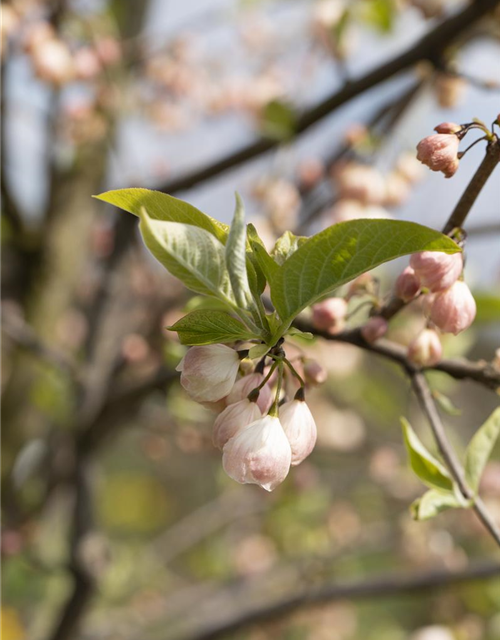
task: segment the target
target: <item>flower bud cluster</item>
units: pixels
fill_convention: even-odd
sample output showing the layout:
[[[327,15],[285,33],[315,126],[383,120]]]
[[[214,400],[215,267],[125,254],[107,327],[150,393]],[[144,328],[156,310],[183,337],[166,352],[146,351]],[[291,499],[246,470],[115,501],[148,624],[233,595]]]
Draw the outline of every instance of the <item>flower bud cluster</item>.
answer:
[[[58,87],[62,86],[74,80],[91,80],[95,78],[102,72],[104,67],[117,63],[121,56],[121,50],[118,41],[110,37],[102,37],[94,44],[81,46],[75,50],[71,49],[65,41],[60,38],[51,24],[45,20],[30,24],[24,35],[24,46],[26,53],[30,56],[35,73],[41,80]]]
[[[426,292],[422,299],[424,312],[432,325],[444,333],[452,333],[456,335],[469,327],[474,320],[476,313],[476,304],[468,286],[461,278],[463,267],[463,258],[461,253],[449,254],[428,251],[413,254],[410,259],[410,264],[400,275],[396,281],[395,288],[395,295],[406,303],[418,296],[424,288]],[[436,364],[441,357],[442,351],[439,336],[433,328],[426,328],[410,345],[408,354],[411,361],[420,366]]]
[[[221,411],[215,420],[213,428],[213,444],[224,452],[222,461],[225,472],[232,478],[243,484],[257,484],[270,492],[285,479],[291,466],[300,464],[311,452],[315,445],[317,433],[314,419],[305,401],[303,383],[298,390],[293,400],[285,401],[279,408],[282,368],[275,377],[276,364],[272,366],[264,376],[265,358],[251,371],[239,378],[240,357],[248,352],[239,352],[225,345],[214,344],[206,346],[194,346],[189,349],[177,368],[181,373],[181,384],[193,399],[205,405],[209,403]],[[301,371],[309,384],[319,384],[325,380],[324,371],[314,360],[308,359],[302,363]],[[272,394],[273,377],[278,384],[278,390]],[[290,377],[296,379],[298,375],[295,371]]]
[[[423,164],[429,167],[432,171],[441,172],[448,178],[452,177],[458,169],[459,163],[459,159],[458,152],[460,139],[457,134],[462,127],[453,123],[443,123],[434,129],[438,132],[421,140],[417,146],[417,159]]]

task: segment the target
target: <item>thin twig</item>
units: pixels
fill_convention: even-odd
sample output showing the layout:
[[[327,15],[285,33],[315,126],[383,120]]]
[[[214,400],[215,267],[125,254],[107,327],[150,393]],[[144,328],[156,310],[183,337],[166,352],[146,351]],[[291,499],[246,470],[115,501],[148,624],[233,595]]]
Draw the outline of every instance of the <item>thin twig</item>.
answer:
[[[428,384],[422,372],[410,371],[410,377],[414,391],[421,407],[427,417],[440,452],[453,478],[457,484],[463,496],[468,500],[473,500],[472,508],[496,542],[500,547],[500,530],[488,512],[482,500],[478,497],[474,497],[474,493],[467,484],[463,467],[456,455],[447,437],[445,430]]]
[[[317,329],[304,319],[298,317],[293,323],[296,328],[331,341],[351,344],[362,349],[381,356],[403,366],[407,371],[419,371],[407,358],[407,349],[401,345],[386,339],[381,339],[373,343],[368,343],[361,334],[360,328],[332,334]],[[474,362],[459,358],[443,358],[438,364],[424,368],[428,370],[435,370],[443,372],[456,379],[469,379],[493,390],[500,388],[500,371],[487,362],[483,361]]]
[[[443,229],[443,233],[448,234],[456,228],[462,228],[466,218],[485,184],[500,161],[500,140],[497,138],[489,144],[484,158],[465,190],[463,194],[449,218]]]
[[[456,228],[462,227],[476,200],[485,184],[500,161],[500,140],[496,137],[487,147],[486,154],[480,165],[465,190],[462,196],[442,229],[443,233],[448,234]],[[382,308],[378,314],[388,320],[393,317],[408,304],[399,298],[394,296]]]

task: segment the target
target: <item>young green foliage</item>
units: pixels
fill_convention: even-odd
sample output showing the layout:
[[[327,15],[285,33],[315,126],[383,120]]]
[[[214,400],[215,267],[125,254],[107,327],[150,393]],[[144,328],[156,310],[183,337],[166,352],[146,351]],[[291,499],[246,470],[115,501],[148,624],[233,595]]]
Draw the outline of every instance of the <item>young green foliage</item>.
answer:
[[[200,310],[191,311],[173,325],[166,329],[177,332],[181,343],[185,345],[204,345],[216,343],[230,343],[241,340],[247,340],[253,337],[252,333],[239,321],[223,311],[215,310]]]
[[[453,483],[444,465],[428,452],[406,419],[402,417],[401,422],[405,444],[407,449],[410,465],[415,474],[429,487],[444,490],[453,491]]]
[[[225,254],[226,258],[226,264],[234,296],[239,306],[243,309],[250,309],[255,306],[255,301],[251,292],[248,278],[246,260],[246,229],[244,215],[244,207],[240,196],[236,192],[236,207],[226,244]]]
[[[462,508],[464,506],[453,492],[431,489],[422,496],[414,501],[410,507],[412,517],[416,520],[426,520],[434,517],[443,511],[454,508]]]
[[[500,406],[491,415],[475,434],[467,447],[465,459],[465,471],[467,482],[472,490],[477,493],[481,477],[487,462],[500,433]]]
[[[243,204],[238,195],[233,224],[228,227],[186,203],[163,193],[141,189],[124,189],[101,194],[98,198],[129,211],[140,218],[140,228],[145,244],[160,263],[191,290],[219,300],[245,324],[251,338],[261,339],[271,346],[287,333],[294,319],[303,309],[359,275],[389,260],[418,251],[440,251],[451,253],[461,250],[450,238],[428,228],[411,222],[365,219],[337,224],[309,238],[298,237],[285,231],[270,256],[252,224],[245,227]],[[267,316],[260,297],[267,283],[276,312]]]
[[[360,219],[336,224],[315,235],[302,244],[284,263],[280,269],[274,271],[270,283],[272,301],[282,321],[284,333],[296,316],[306,307],[316,302],[323,296],[361,274],[395,258],[418,251],[441,251],[447,253],[454,253],[461,250],[451,239],[436,231],[415,223],[390,220]]]

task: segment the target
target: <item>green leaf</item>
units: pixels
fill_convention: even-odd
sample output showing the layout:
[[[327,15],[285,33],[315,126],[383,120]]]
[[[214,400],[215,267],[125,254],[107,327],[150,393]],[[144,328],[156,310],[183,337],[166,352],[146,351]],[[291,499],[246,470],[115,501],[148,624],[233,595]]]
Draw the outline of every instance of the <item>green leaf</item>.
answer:
[[[176,331],[182,344],[187,345],[203,345],[217,343],[225,343],[251,339],[255,337],[247,329],[242,323],[228,314],[221,311],[213,310],[197,310],[188,314],[171,326],[167,328],[171,331]]]
[[[394,0],[366,0],[361,7],[362,11],[362,16],[367,23],[384,33],[388,33],[393,29],[396,10]]]
[[[288,140],[295,135],[297,118],[295,113],[289,104],[278,100],[273,100],[264,107],[261,118],[261,133],[266,137],[281,141]]]
[[[477,492],[482,474],[500,432],[500,406],[491,415],[475,434],[467,447],[465,461],[465,471],[467,482],[473,491]]]
[[[246,228],[244,218],[244,207],[240,196],[236,192],[236,208],[226,244],[226,263],[233,292],[234,297],[239,305],[243,309],[249,309],[255,305],[250,287],[247,273],[246,254],[247,239],[246,238]]]
[[[263,344],[259,344],[250,348],[248,356],[250,359],[254,359],[261,358],[265,355],[267,354],[270,349],[271,348],[267,345]]]
[[[268,253],[253,224],[248,224],[247,226],[249,242],[256,260],[266,280],[270,282],[274,274],[279,270],[279,266]]]
[[[297,236],[287,230],[276,242],[271,254],[277,264],[281,266],[299,247],[306,242],[309,238],[302,236]]]
[[[475,322],[487,323],[500,322],[500,297],[494,293],[474,291],[474,298],[476,302],[477,310]]]
[[[294,337],[296,337],[306,341],[312,341],[316,340],[316,336],[315,336],[310,332],[304,332],[295,327],[291,327],[287,332],[287,335]]]
[[[388,220],[361,219],[335,224],[307,240],[279,269],[274,271],[270,281],[272,301],[283,323],[283,332],[287,329],[295,317],[306,307],[314,303],[323,296],[361,274],[383,263],[401,256],[424,250],[451,253],[460,251],[459,247],[448,237],[427,227],[411,222]]]
[[[421,442],[407,420],[402,417],[401,422],[406,447],[408,452],[410,465],[415,474],[428,486],[432,488],[444,489],[451,491],[453,488],[453,483],[445,467],[435,458],[430,454]]]
[[[232,312],[232,308],[221,300],[213,297],[208,297],[204,295],[198,295],[190,298],[185,305],[184,310],[187,313],[197,310],[215,310],[227,312]]]
[[[449,397],[437,390],[433,390],[432,395],[441,409],[449,415],[453,416],[457,416],[462,414],[462,410],[455,406]]]
[[[201,228],[211,233],[221,242],[225,244],[228,233],[228,226],[223,224],[200,211],[188,203],[161,192],[140,188],[132,188],[109,191],[93,197],[114,205],[139,217],[141,216],[141,210],[143,206],[152,220],[184,223]]]
[[[422,496],[413,502],[410,508],[413,518],[420,521],[429,519],[434,517],[443,511],[454,508],[464,508],[453,492],[431,489]]]
[[[230,305],[235,307],[235,301],[225,263],[225,250],[221,242],[213,235],[202,228],[177,222],[169,222],[150,218],[147,212],[143,207],[141,215],[140,229],[146,246],[160,263],[173,275],[182,281],[187,288],[196,292],[217,297]]]

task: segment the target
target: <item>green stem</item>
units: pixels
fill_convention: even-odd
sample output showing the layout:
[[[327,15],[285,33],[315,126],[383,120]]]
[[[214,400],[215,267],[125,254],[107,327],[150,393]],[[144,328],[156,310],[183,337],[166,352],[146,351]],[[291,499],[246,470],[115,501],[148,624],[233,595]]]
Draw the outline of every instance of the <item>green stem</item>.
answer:
[[[305,387],[305,382],[302,377],[301,377],[293,366],[291,362],[286,358],[284,358],[284,362],[287,366],[293,375],[298,379],[300,383],[302,388]]]
[[[276,392],[275,399],[268,413],[268,415],[275,417],[279,417],[279,412],[278,408],[279,402],[279,398],[281,391],[283,376],[283,362],[284,361],[280,360],[276,363],[278,367],[278,380]]]

